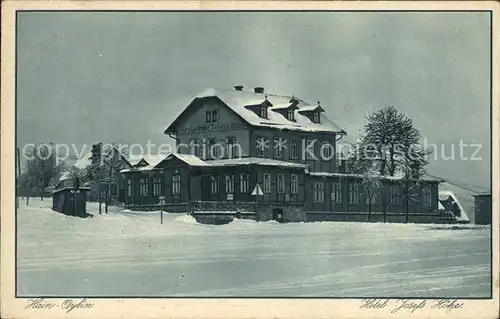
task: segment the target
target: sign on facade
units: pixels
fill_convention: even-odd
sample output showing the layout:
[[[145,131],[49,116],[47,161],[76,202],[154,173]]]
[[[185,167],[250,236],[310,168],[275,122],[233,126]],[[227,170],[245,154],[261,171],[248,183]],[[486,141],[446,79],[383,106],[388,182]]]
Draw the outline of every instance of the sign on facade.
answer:
[[[160,204],[163,205],[165,204],[165,200],[166,200],[165,196],[160,196],[159,199]]]
[[[233,200],[233,194],[227,194],[227,200]]]
[[[179,129],[179,133],[192,133],[196,132],[217,131],[223,130],[238,129],[245,126],[244,125],[244,124],[240,122],[234,122],[230,123],[220,123],[222,124],[217,123],[213,124],[209,123],[205,124],[200,124],[189,127],[182,127]]]
[[[252,195],[264,195],[264,194],[259,184],[257,183],[253,191],[252,190]]]

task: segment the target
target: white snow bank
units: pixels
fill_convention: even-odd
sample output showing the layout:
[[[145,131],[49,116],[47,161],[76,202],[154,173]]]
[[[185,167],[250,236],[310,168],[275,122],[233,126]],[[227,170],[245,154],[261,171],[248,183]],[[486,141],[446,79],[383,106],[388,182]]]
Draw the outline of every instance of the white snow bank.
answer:
[[[174,221],[189,224],[199,224],[193,216],[190,216],[186,214],[183,214],[174,218]]]

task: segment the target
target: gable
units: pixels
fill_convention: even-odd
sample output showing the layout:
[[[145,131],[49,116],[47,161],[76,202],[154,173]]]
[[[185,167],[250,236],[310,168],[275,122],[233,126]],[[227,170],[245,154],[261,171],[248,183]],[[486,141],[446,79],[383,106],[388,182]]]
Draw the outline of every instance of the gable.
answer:
[[[316,107],[300,99],[294,97],[235,90],[222,90],[208,89],[197,96],[193,101],[174,121],[165,131],[165,134],[180,132],[179,127],[179,122],[185,123],[185,115],[193,112],[194,105],[198,105],[202,101],[215,101],[229,110],[244,123],[253,126],[266,127],[283,130],[287,130],[313,132],[336,133],[344,134],[346,132],[324,114],[320,115],[320,123],[314,123],[306,116],[302,115],[299,111],[303,108],[307,109],[312,107]],[[295,104],[298,108],[294,113],[295,121],[290,121],[279,113],[271,111],[274,106]],[[260,105],[267,100],[270,105],[268,112],[268,118],[262,118],[247,106]],[[235,124],[234,129],[239,125]],[[203,121],[198,119],[198,123]],[[204,115],[199,117],[203,119]],[[226,128],[223,125],[222,129]]]
[[[172,133],[178,134],[187,133],[211,131],[218,131],[228,129],[236,129],[246,127],[247,125],[246,121],[218,98],[216,97],[209,97],[205,98],[195,98],[172,123],[165,131],[165,134]],[[215,112],[216,120],[209,120],[209,117],[214,117],[213,111]]]

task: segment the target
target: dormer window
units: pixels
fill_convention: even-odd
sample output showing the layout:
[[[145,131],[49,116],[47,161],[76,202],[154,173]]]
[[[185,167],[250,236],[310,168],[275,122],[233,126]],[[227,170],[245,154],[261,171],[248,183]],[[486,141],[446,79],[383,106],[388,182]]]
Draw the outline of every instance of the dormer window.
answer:
[[[295,121],[294,114],[294,109],[292,108],[288,108],[287,111],[287,119],[291,121]]]
[[[313,122],[316,123],[320,123],[320,113],[317,111],[316,110],[313,114]]]
[[[245,105],[245,108],[251,111],[261,118],[266,119],[268,119],[268,112],[267,108],[272,106],[272,105],[267,99],[267,95],[265,99],[266,100],[258,101],[253,101],[247,105]]]
[[[266,106],[262,106],[260,109],[260,117],[266,119],[268,118],[267,112],[267,108]]]
[[[298,112],[303,115],[307,117],[311,122],[320,124],[321,120],[321,115],[320,117],[321,112],[324,112],[324,109],[320,106],[320,102],[318,102],[318,104],[314,106],[305,106],[300,108]]]

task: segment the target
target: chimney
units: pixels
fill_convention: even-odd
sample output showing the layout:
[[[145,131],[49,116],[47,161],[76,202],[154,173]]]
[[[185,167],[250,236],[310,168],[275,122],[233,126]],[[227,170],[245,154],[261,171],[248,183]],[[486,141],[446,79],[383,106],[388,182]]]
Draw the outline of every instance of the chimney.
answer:
[[[255,87],[254,90],[255,93],[262,93],[260,94],[264,93],[264,87]]]
[[[236,85],[238,86],[234,86],[234,89],[237,91],[242,91],[243,90],[243,86],[241,85]]]

